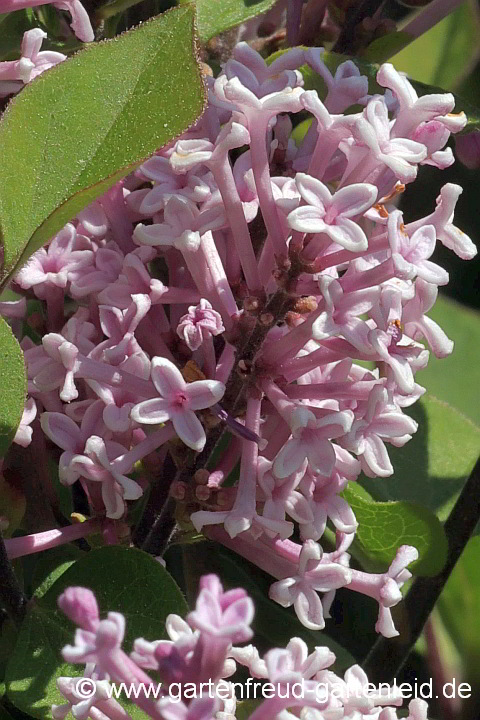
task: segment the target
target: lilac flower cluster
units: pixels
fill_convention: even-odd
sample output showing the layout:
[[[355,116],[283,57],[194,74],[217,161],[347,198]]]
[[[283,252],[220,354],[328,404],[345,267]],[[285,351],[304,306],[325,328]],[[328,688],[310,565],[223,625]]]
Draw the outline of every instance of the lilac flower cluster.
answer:
[[[78,626],[74,644],[63,648],[63,657],[68,663],[86,664],[83,677],[59,677],[57,687],[68,702],[52,707],[54,720],[63,720],[71,711],[76,720],[127,720],[131,717],[113,696],[111,683],[129,688],[131,700],[149,717],[159,720],[235,720],[237,700],[244,697],[242,684],[230,681],[239,664],[246,667],[252,677],[262,682],[265,690],[249,720],[269,720],[273,718],[314,720],[352,718],[379,720],[397,720],[396,706],[402,706],[402,694],[397,686],[373,688],[364,671],[357,665],[350,667],[341,679],[331,668],[337,658],[327,647],[316,647],[311,654],[302,638],[292,638],[285,649],[271,649],[262,658],[254,645],[238,646],[252,638],[253,602],[242,588],[225,591],[215,574],[200,579],[200,590],[195,609],[184,620],[178,615],[168,615],[166,622],[167,640],[136,639],[130,656],[122,648],[126,624],[124,616],[116,612],[109,612],[106,619],[100,619],[95,596],[86,588],[70,587],[59,598],[60,609]],[[427,720],[427,702],[416,698],[409,703],[408,720]],[[88,686],[87,698],[80,690]],[[156,699],[152,699],[151,689],[156,691]]]
[[[42,300],[46,318],[41,345],[23,337],[30,393],[16,442],[27,445],[36,411],[45,436],[61,449],[59,477],[64,485],[80,482],[95,516],[121,520],[129,502],[140,498],[147,482],[137,463],[161,476],[169,457],[179,469],[170,491],[194,527],[258,565],[276,579],[269,593],[280,605],[293,607],[304,626],[321,630],[337,589],[343,587],[369,595],[379,603],[377,630],[387,637],[397,634],[389,609],[397,603],[417,550],[402,546],[387,573],[369,574],[350,568],[348,550],[358,528],[354,513],[340,493],[361,474],[382,478],[393,474],[387,446],[404,446],[418,426],[404,411],[425,392],[414,377],[429,361],[423,339],[437,357],[449,355],[454,345],[428,314],[449,274],[430,259],[438,240],[465,259],[475,256],[474,243],[452,223],[460,186],[445,184],[431,213],[414,221],[405,219],[394,203],[424,163],[442,170],[454,161],[447,139],[466,125],[465,114],[454,115],[452,94],[417,95],[411,84],[388,63],[379,68],[377,81],[386,94],[369,96],[367,80],[349,60],[332,75],[324,64],[321,49],[292,49],[269,65],[245,43],[239,43],[218,78],[207,77],[209,103],[203,116],[191,129],[84,210],[17,274],[14,286],[24,298],[0,309],[16,323],[25,311],[25,297]],[[326,82],[326,99],[303,87],[301,67],[306,64]],[[337,533],[337,548],[325,554],[319,544],[329,519]],[[292,140],[293,123],[309,117],[309,127],[301,141]],[[239,465],[238,482],[226,482]]]

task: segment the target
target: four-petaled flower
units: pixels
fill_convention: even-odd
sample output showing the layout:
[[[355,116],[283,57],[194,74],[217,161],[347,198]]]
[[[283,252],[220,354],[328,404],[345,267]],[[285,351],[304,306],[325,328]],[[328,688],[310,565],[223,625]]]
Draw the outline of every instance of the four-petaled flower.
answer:
[[[297,173],[295,181],[298,189],[306,204],[299,207],[291,212],[288,216],[288,222],[291,228],[298,231],[315,234],[319,233],[326,234],[332,241],[353,252],[360,252],[366,250],[368,246],[367,237],[359,225],[351,219],[360,216],[373,205],[377,197],[377,187],[365,183],[353,184],[339,190],[332,195],[326,185],[318,179],[302,173]]]
[[[158,424],[171,421],[178,435],[186,445],[199,452],[203,449],[206,439],[205,432],[194,411],[209,408],[221,399],[225,391],[225,387],[223,383],[213,380],[201,380],[187,384],[180,372],[172,362],[162,357],[153,357],[151,367],[151,379],[161,397],[148,400],[139,403],[132,408],[131,415],[132,419],[141,424]]]

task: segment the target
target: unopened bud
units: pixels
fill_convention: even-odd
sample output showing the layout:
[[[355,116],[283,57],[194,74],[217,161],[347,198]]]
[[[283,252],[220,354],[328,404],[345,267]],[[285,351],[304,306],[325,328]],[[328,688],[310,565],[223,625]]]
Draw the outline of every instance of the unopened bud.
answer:
[[[174,481],[171,486],[169,495],[176,500],[182,501],[185,497],[186,491],[186,484],[181,481]]]
[[[69,587],[62,593],[58,599],[58,606],[70,620],[83,629],[88,631],[95,632],[99,622],[99,610],[95,596],[91,590],[81,587]]]
[[[318,302],[314,296],[308,296],[306,297],[301,297],[296,300],[293,308],[294,312],[301,314],[308,314],[316,310],[318,306]]]
[[[209,470],[204,469],[200,469],[195,472],[194,477],[194,481],[199,485],[207,485],[209,480],[210,474]]]
[[[244,299],[243,304],[244,310],[248,312],[253,313],[257,312],[260,306],[259,299],[253,296],[249,296]]]
[[[195,495],[198,500],[202,502],[206,502],[210,497],[211,492],[209,488],[207,486],[203,485],[198,485],[195,490]]]
[[[274,317],[272,313],[262,313],[260,316],[260,323],[265,326],[271,326],[274,321]]]

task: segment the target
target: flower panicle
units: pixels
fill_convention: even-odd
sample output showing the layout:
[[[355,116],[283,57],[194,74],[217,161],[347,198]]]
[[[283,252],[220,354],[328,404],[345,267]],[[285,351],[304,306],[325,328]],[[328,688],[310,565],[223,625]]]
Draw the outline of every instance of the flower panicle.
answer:
[[[404,412],[425,393],[415,374],[427,365],[430,351],[440,358],[450,355],[454,344],[428,315],[449,275],[432,257],[438,241],[466,260],[476,255],[474,243],[454,223],[454,209],[463,189],[447,182],[425,217],[413,220],[408,213],[408,195],[424,163],[441,170],[453,163],[448,138],[465,127],[466,117],[455,112],[451,93],[418,96],[411,84],[388,63],[379,68],[377,79],[386,94],[369,96],[367,79],[348,60],[331,76],[323,61],[323,49],[292,49],[269,66],[247,43],[239,43],[217,78],[207,77],[209,103],[203,116],[175,143],[157,153],[81,212],[15,275],[15,288],[24,297],[16,303],[0,303],[0,312],[9,318],[25,352],[29,396],[15,442],[26,447],[33,439],[60,447],[59,476],[63,485],[82,484],[93,516],[121,521],[152,479],[171,471],[173,457],[181,473],[169,491],[188,510],[187,523],[264,569],[274,579],[269,595],[283,606],[293,606],[302,623],[313,630],[323,628],[337,589],[343,587],[372,596],[379,604],[378,632],[390,637],[397,633],[389,610],[396,602],[416,550],[402,547],[387,574],[367,574],[350,568],[348,550],[359,524],[342,491],[362,473],[384,479],[394,474],[388,447],[403,447],[417,430],[417,423]],[[306,64],[324,78],[329,91],[324,99],[304,88],[301,67]],[[46,312],[25,318],[42,337],[41,344],[21,335],[29,298],[39,299]],[[297,113],[308,113],[311,124],[301,140],[291,135]],[[330,521],[338,540],[333,552],[323,553],[320,543]],[[186,658],[176,656],[180,669]]]

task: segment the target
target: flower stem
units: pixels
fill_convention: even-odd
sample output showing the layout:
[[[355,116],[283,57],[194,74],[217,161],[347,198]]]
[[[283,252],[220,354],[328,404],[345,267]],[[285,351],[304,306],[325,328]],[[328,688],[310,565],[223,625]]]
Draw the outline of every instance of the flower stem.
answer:
[[[379,638],[372,647],[363,665],[365,671],[373,683],[392,681],[407,660],[454,567],[461,555],[480,518],[480,458],[476,464],[444,526],[449,548],[446,563],[441,573],[433,577],[416,577],[405,599],[403,608],[405,616],[405,631],[398,637],[391,639]]]
[[[36,553],[59,546],[100,531],[100,523],[95,519],[91,519],[84,522],[66,526],[60,529],[54,529],[43,532],[36,533],[20,537],[8,539],[3,542],[3,546],[7,552],[8,558],[12,559]]]

